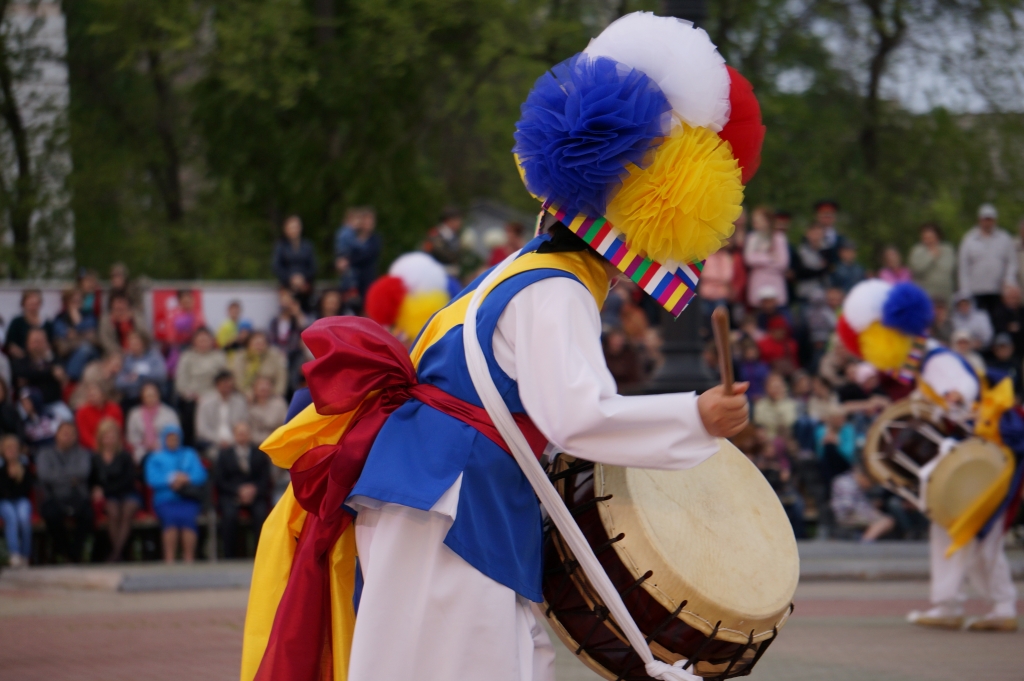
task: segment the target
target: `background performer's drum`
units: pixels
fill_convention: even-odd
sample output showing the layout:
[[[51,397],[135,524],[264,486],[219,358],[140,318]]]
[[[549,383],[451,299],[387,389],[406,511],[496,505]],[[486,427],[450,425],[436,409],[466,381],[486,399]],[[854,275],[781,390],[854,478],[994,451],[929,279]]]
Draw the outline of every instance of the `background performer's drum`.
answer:
[[[891,491],[908,500],[940,526],[948,528],[1013,465],[1012,455],[1002,447],[971,435],[968,425],[952,416],[933,402],[917,398],[909,398],[895,403],[881,412],[869,430],[864,447],[865,466],[871,477]]]
[[[787,620],[799,576],[799,559],[792,529],[779,500],[759,470],[729,442],[720,439],[720,452],[692,470],[658,471],[597,465],[560,454],[551,466],[553,480],[612,581],[658,658],[670,663],[685,658],[695,663],[691,670],[707,678],[723,679],[748,674]],[[588,582],[556,529],[550,528],[546,541],[544,591],[547,616],[560,639],[592,669],[608,679],[647,680],[644,668]]]

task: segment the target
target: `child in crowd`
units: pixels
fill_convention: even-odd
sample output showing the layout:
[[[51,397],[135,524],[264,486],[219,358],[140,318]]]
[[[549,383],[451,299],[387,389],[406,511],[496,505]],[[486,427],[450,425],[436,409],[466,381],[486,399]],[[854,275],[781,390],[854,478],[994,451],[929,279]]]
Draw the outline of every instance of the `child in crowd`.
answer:
[[[836,477],[832,482],[831,506],[838,526],[862,529],[861,543],[871,543],[893,530],[896,524],[892,517],[883,513],[871,503],[866,493],[873,487],[873,483],[864,470],[858,465],[850,471]]]
[[[895,284],[910,281],[912,277],[909,269],[903,265],[901,253],[895,246],[889,245],[883,249],[881,259],[882,263],[882,267],[878,272],[878,278],[891,284]]]
[[[776,493],[791,523],[796,539],[806,538],[804,515],[805,504],[793,485],[791,464],[785,450],[785,441],[779,438],[772,437],[766,429],[758,427],[756,438],[756,453],[751,459],[765,477]]]
[[[31,504],[33,477],[29,464],[28,458],[23,455],[21,443],[17,436],[9,434],[0,437],[0,508],[0,517],[4,522],[5,537],[9,559],[9,565],[14,568],[24,567],[28,565],[31,554],[32,533]]]
[[[737,366],[738,376],[741,380],[749,382],[748,395],[751,400],[756,400],[765,394],[765,382],[770,371],[769,366],[761,360],[760,351],[757,344],[751,340],[745,339],[741,346],[741,359]]]
[[[845,239],[840,243],[838,251],[839,259],[829,277],[830,286],[841,289],[845,294],[854,286],[866,278],[865,270],[857,261],[857,253],[855,245],[851,240]]]
[[[1001,333],[996,335],[985,363],[988,371],[996,372],[1002,377],[1010,378],[1014,387],[1014,391],[1017,396],[1022,396],[1020,367],[1015,357],[1015,350],[1013,341],[1009,333]]]
[[[823,423],[819,424],[815,434],[815,449],[819,462],[820,476],[826,487],[830,487],[832,481],[836,476],[848,471],[855,461],[857,450],[857,436],[855,428],[848,422],[846,411],[841,407],[834,407],[826,416]]]
[[[753,419],[754,423],[763,428],[770,437],[788,440],[792,435],[793,427],[797,419],[797,403],[789,397],[785,380],[780,373],[772,372],[767,377],[765,383],[765,396],[758,399],[754,405]]]
[[[777,371],[785,375],[792,373],[799,365],[798,348],[796,341],[791,337],[790,325],[780,314],[767,321],[767,333],[758,343],[761,360]]]
[[[965,360],[980,375],[984,375],[986,370],[986,365],[984,360],[980,354],[975,351],[976,343],[970,332],[965,329],[957,329],[952,333],[951,340],[951,349]]]
[[[993,328],[988,312],[977,308],[973,299],[970,295],[962,292],[956,294],[953,299],[954,309],[951,317],[951,321],[954,334],[960,331],[967,332],[974,346],[973,350],[988,348],[993,336]]]
[[[809,366],[813,369],[824,352],[837,324],[837,314],[834,307],[828,303],[828,296],[826,292],[814,291],[810,295],[807,303],[804,308],[804,322],[810,347],[810,359]],[[831,288],[827,291],[835,291],[838,289]]]
[[[238,300],[231,300],[227,307],[227,317],[217,330],[216,335],[217,344],[221,348],[227,348],[235,342],[239,334],[239,325],[241,321],[242,309],[242,303]]]

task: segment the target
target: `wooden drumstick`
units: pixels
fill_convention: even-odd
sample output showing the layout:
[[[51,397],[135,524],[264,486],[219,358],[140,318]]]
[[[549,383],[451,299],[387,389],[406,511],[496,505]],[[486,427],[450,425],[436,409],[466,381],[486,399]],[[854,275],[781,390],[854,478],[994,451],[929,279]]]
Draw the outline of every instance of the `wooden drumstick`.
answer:
[[[713,332],[719,357],[719,365],[722,384],[726,395],[732,395],[734,377],[731,347],[729,315],[725,307],[718,307],[713,312],[711,316]]]

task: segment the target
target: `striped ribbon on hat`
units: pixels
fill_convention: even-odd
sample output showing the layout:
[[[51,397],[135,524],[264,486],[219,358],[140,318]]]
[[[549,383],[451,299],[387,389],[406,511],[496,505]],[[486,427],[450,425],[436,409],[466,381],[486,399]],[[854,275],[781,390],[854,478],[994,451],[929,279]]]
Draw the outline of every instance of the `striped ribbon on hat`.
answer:
[[[570,216],[551,200],[546,200],[542,207],[554,216],[585,242],[615,266],[675,317],[679,316],[694,297],[705,261],[680,265],[668,262],[663,264],[649,258],[630,248],[623,234],[603,217],[592,217],[581,214]]]

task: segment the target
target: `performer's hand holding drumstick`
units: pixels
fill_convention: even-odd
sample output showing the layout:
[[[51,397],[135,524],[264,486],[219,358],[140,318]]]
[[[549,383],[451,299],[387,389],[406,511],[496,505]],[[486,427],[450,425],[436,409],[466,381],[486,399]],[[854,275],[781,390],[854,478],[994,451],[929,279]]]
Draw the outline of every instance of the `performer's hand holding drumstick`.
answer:
[[[749,406],[745,394],[749,386],[747,382],[733,383],[733,368],[729,334],[729,326],[728,315],[725,309],[719,306],[712,315],[712,323],[719,360],[722,384],[710,389],[698,397],[698,411],[705,428],[710,435],[717,437],[730,437],[737,434],[747,425],[749,417]]]

